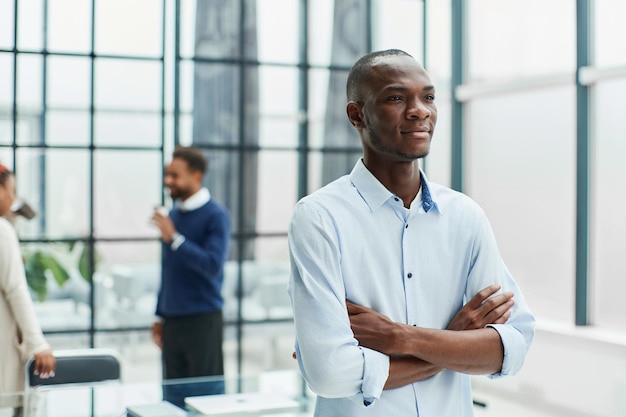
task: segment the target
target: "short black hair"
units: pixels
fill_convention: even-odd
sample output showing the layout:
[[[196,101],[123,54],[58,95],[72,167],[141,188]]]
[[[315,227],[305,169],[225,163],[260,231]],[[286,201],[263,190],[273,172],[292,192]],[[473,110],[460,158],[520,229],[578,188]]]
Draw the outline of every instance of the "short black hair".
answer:
[[[9,177],[13,176],[13,172],[7,167],[4,165],[0,163],[0,185],[4,186],[6,182]]]
[[[174,151],[173,158],[178,158],[183,160],[187,162],[190,171],[199,171],[203,174],[207,173],[208,167],[208,162],[203,153],[200,149],[193,147],[177,146]]]
[[[413,58],[411,55],[406,52],[399,49],[390,49],[386,50],[376,51],[367,54],[360,58],[352,67],[348,76],[346,87],[347,99],[349,101],[359,102],[363,101],[363,95],[362,87],[368,77],[372,66],[378,58],[388,56],[407,56]]]

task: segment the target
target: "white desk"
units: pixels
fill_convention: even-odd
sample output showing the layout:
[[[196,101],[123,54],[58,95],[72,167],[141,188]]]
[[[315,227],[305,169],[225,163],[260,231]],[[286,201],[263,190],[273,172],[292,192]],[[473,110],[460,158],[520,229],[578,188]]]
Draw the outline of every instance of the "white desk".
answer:
[[[162,396],[162,386],[161,381],[140,383],[112,383],[83,386],[68,386],[42,389],[7,395],[0,395],[0,417],[13,417],[11,408],[6,408],[12,404],[24,403],[24,417],[125,417],[128,406],[146,405],[160,403]],[[256,376],[219,379],[224,381],[227,395],[243,392],[270,393],[284,394],[300,402],[302,406],[299,411],[272,411],[271,416],[292,417],[302,417],[311,416],[313,401],[309,393],[303,394],[302,377],[295,371],[267,372]],[[195,378],[186,380],[166,381],[179,384],[215,381],[217,378]],[[232,414],[232,416],[262,416],[267,414],[247,412],[242,414]],[[199,417],[198,413],[191,410],[185,410],[189,417]]]

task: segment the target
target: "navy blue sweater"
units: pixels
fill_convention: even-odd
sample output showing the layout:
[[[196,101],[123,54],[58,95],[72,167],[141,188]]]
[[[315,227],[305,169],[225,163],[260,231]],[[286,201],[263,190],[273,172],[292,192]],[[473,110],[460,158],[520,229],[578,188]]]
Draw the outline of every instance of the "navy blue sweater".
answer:
[[[221,206],[211,200],[196,210],[184,211],[175,208],[170,212],[170,216],[178,233],[184,236],[185,240],[174,252],[168,244],[162,244],[162,261],[161,284],[157,302],[156,315],[163,317],[178,317],[220,311],[223,305],[223,299],[221,293],[224,275],[224,264],[228,257],[230,238],[230,220],[228,212]]]

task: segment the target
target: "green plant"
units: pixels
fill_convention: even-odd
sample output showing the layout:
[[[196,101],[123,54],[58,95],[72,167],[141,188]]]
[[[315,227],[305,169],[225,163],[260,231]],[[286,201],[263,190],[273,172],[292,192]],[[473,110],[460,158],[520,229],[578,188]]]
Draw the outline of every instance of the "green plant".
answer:
[[[91,282],[91,273],[89,265],[90,253],[90,246],[85,244],[79,244],[75,241],[63,244],[50,244],[43,246],[24,246],[22,247],[26,277],[28,285],[35,294],[39,301],[45,301],[48,293],[48,283],[49,279],[53,279],[59,287],[63,287],[70,279],[70,270],[77,269],[81,277],[87,282]]]

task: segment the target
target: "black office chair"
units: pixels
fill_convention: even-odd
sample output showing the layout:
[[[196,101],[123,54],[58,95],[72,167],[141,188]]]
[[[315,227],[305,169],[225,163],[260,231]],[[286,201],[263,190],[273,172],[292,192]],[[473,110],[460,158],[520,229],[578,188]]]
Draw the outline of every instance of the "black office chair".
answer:
[[[25,379],[26,389],[45,386],[71,384],[88,384],[121,380],[121,368],[119,355],[116,351],[109,349],[78,349],[74,350],[57,350],[53,352],[56,359],[56,365],[55,376],[44,379],[34,373],[34,360],[31,358],[27,363],[25,369]]]
[[[77,349],[73,350],[57,350],[53,352],[56,359],[56,365],[55,376],[44,379],[34,373],[34,358],[29,359],[25,367],[25,396],[23,413],[24,417],[41,415],[40,409],[47,409],[48,395],[51,391],[61,391],[65,388],[70,388],[76,397],[84,400],[85,406],[91,409],[93,416],[95,404],[94,396],[96,387],[103,385],[107,385],[121,382],[121,368],[119,355],[116,351],[108,349]],[[69,407],[75,407],[72,403]]]

